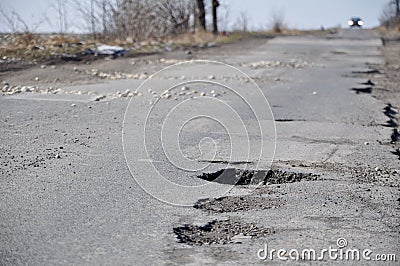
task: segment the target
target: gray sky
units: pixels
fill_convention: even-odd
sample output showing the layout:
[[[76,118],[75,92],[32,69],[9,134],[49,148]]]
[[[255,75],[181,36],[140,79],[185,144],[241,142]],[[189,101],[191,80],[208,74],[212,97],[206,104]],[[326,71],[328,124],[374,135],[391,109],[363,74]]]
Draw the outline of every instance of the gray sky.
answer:
[[[384,5],[390,0],[219,0],[222,6],[220,10],[222,14],[226,6],[230,16],[227,25],[233,25],[241,12],[245,12],[249,20],[249,28],[254,29],[265,28],[271,24],[271,14],[276,13],[281,14],[287,26],[291,28],[305,29],[320,28],[320,26],[329,27],[340,25],[347,28],[347,21],[350,17],[355,16],[361,17],[365,23],[365,27],[373,27],[379,24],[378,20]],[[41,20],[45,13],[50,20],[52,26],[46,22],[42,23],[37,31],[45,31],[49,32],[58,30],[56,13],[51,6],[56,4],[56,0],[0,0],[0,4],[3,10],[7,12],[15,11],[29,24],[34,24]],[[75,11],[71,8],[68,12],[70,31],[77,32],[82,31],[81,21],[77,18]],[[0,31],[5,31],[8,29],[6,24],[0,21]]]

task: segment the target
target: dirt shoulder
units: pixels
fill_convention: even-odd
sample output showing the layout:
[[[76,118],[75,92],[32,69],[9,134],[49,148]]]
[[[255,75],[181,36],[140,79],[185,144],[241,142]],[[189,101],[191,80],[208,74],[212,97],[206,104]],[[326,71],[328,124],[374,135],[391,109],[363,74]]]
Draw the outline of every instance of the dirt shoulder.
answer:
[[[384,111],[388,119],[386,126],[394,128],[391,137],[391,144],[393,145],[394,149],[393,153],[399,156],[400,160],[400,144],[399,140],[400,136],[399,133],[400,115],[399,116],[400,105],[400,38],[387,39],[383,38],[383,45],[381,48],[382,55],[384,56],[385,63],[380,70],[384,75],[380,78],[376,80],[377,84],[377,89],[373,90],[373,96],[383,101],[387,104]]]

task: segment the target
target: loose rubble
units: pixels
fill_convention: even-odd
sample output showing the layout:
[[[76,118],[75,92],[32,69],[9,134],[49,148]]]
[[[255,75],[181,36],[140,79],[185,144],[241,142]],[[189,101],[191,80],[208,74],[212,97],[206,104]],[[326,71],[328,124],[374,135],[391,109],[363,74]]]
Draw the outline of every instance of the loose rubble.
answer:
[[[256,210],[260,210],[280,207],[284,204],[283,200],[275,198],[270,198],[258,196],[246,195],[241,196],[230,196],[213,199],[199,200],[194,206],[194,208],[206,210],[212,213],[236,212],[241,211]]]
[[[276,233],[273,229],[259,227],[252,223],[245,223],[237,219],[231,219],[227,220],[215,220],[206,224],[203,226],[199,226],[191,224],[185,224],[185,225],[173,228],[173,232],[177,235],[179,242],[197,246],[216,244],[241,243],[243,240],[250,239],[255,239]]]

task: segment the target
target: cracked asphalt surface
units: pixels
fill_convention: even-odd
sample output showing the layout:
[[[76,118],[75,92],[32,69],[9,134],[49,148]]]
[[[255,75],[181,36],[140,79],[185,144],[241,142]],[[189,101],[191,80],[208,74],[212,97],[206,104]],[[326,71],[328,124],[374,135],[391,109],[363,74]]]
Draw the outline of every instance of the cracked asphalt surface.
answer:
[[[327,36],[297,36],[269,39],[260,37],[208,49],[191,52],[190,57],[183,51],[154,55],[132,59],[122,58],[110,61],[96,61],[89,65],[69,63],[43,69],[38,66],[16,72],[2,73],[2,81],[21,86],[60,87],[58,92],[26,92],[0,96],[1,141],[0,158],[0,265],[41,264],[59,265],[72,264],[128,264],[141,265],[216,264],[225,265],[266,264],[256,256],[266,243],[272,248],[292,249],[337,247],[337,238],[346,238],[349,248],[371,249],[373,254],[399,254],[399,219],[400,177],[399,158],[394,151],[398,146],[391,137],[395,129],[387,126],[388,118],[384,109],[392,101],[393,122],[398,121],[399,103],[379,93],[385,76],[381,39],[370,31],[354,29]],[[241,69],[256,81],[269,102],[276,122],[277,145],[273,167],[282,171],[319,175],[316,180],[264,185],[256,189],[246,185],[236,186],[222,199],[193,198],[192,206],[180,207],[161,202],[145,192],[132,177],[125,160],[121,138],[124,116],[130,97],[124,97],[121,92],[133,92],[145,78],[105,80],[91,74],[93,69],[150,74],[173,62],[188,59],[207,59],[225,62]],[[230,161],[225,139],[215,125],[209,125],[209,121],[198,120],[185,130],[181,148],[184,155],[209,165],[203,172],[212,173],[225,168]],[[200,179],[193,173],[184,173],[162,158],[162,150],[156,141],[149,144],[157,170],[183,185],[197,185]],[[232,161],[236,168],[245,167],[250,170],[257,164],[262,169],[267,169],[270,163],[267,158],[239,157]],[[142,96],[134,95],[131,102],[136,103],[138,112],[142,112],[154,98],[151,92],[144,91]],[[199,153],[198,142],[207,136],[213,137],[221,150],[212,158],[208,141],[204,149]],[[182,99],[191,99],[186,91],[160,103],[160,110],[174,105]],[[216,98],[240,109],[241,102],[230,94],[221,92]],[[144,179],[153,180],[153,169],[130,170]],[[325,258],[326,265],[353,265],[354,261],[336,261]],[[209,212],[193,207],[199,200],[205,200]],[[256,203],[247,202],[243,208],[234,208],[243,201],[242,192]],[[247,149],[246,142],[238,135],[238,146]],[[234,79],[236,86],[247,86],[245,80]],[[175,81],[170,77],[161,77],[160,84]],[[212,79],[224,80],[224,73],[216,73]],[[258,237],[245,233],[257,227]],[[316,263],[305,260],[294,262],[299,265]],[[210,225],[220,225],[214,232],[208,232]],[[190,239],[194,246],[182,243],[181,239]],[[201,243],[203,235],[212,240],[207,243]],[[250,145],[256,146],[256,138],[250,138]],[[154,117],[155,128],[162,125]],[[250,96],[254,93],[250,88],[245,94]],[[386,262],[381,264],[394,266],[395,262]],[[363,260],[364,265],[377,263]],[[276,258],[271,264],[282,263]]]

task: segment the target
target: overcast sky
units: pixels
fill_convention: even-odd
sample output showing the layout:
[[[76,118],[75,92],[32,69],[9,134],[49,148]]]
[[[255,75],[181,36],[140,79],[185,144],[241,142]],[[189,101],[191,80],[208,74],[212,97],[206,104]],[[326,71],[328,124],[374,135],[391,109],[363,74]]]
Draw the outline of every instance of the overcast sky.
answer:
[[[271,14],[276,13],[281,14],[287,26],[291,28],[306,29],[320,28],[322,25],[326,28],[340,25],[347,28],[347,20],[354,16],[361,17],[364,21],[367,28],[379,25],[379,17],[385,4],[390,0],[220,0],[221,6],[220,10],[222,15],[224,10],[228,10],[229,18],[227,25],[233,25],[241,12],[245,12],[249,20],[249,28],[254,29],[265,28],[271,24]],[[46,14],[52,25],[46,22],[42,23],[37,31],[43,31],[50,32],[58,30],[56,13],[51,6],[57,2],[54,0],[0,0],[0,4],[3,10],[7,12],[15,11],[29,24],[37,23]],[[77,15],[73,9],[69,9],[68,14],[70,27],[70,31],[77,32],[82,31],[82,27]],[[0,31],[4,31],[8,30],[7,24],[0,20]]]

